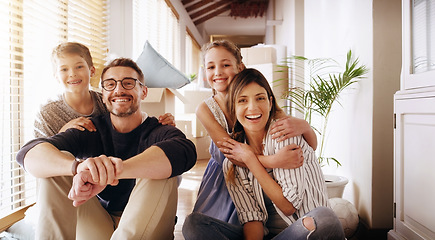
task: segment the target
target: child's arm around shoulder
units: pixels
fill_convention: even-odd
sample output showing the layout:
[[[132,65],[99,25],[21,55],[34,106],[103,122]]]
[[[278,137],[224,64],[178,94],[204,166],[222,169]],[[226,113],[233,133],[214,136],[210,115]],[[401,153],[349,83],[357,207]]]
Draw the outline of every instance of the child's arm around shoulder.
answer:
[[[230,138],[229,134],[226,131],[217,121],[214,117],[212,113],[205,102],[201,102],[198,106],[196,110],[196,115],[210,136],[213,142],[219,147],[221,147],[222,146],[218,144],[221,142],[226,138]]]
[[[210,110],[205,102],[201,102],[198,106],[196,110],[196,115],[210,136],[212,141],[214,142],[219,149],[224,148],[226,146],[222,144],[226,141],[224,140],[230,138],[229,134],[226,131],[218,122],[215,118],[213,114]],[[242,162],[235,159],[230,158],[229,160],[238,166],[245,166]],[[225,152],[221,150],[224,154]]]
[[[271,131],[270,131],[273,136],[273,138],[279,141],[283,141],[287,138],[299,135],[303,135],[304,138],[311,147],[315,150],[317,147],[317,137],[314,131],[306,120],[297,118],[296,117],[288,116],[284,113],[285,112],[281,110],[277,112],[277,120],[271,127]]]
[[[267,168],[274,168],[295,169],[301,167],[303,164],[303,152],[300,143],[303,138],[301,135],[292,137],[279,141],[270,134],[270,132],[266,135],[265,142],[266,140],[265,151],[267,153],[263,156],[259,156],[259,161]]]

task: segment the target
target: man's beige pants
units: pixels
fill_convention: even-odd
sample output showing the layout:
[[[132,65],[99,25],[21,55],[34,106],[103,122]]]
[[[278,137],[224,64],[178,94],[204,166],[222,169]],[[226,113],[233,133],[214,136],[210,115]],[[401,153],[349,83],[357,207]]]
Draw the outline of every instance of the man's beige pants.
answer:
[[[113,239],[117,240],[140,239],[162,239],[166,240],[174,238],[174,229],[178,195],[177,188],[178,186],[176,177],[162,180],[136,179],[136,184],[131,194],[128,202],[121,216],[108,213],[101,205],[95,196],[84,204],[76,208],[72,205],[72,201],[67,198],[67,196],[72,184],[72,177],[51,177],[53,178],[39,179],[39,195],[37,203],[39,206],[40,212],[36,232],[36,239],[47,240],[45,239],[61,240],[59,239],[71,240],[75,239],[82,240],[104,240]]]

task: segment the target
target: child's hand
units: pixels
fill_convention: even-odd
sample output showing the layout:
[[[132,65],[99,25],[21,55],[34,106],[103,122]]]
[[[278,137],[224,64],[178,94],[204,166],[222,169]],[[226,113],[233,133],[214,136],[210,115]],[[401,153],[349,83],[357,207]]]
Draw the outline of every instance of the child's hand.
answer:
[[[159,123],[161,123],[163,125],[169,125],[176,126],[175,120],[173,115],[170,113],[166,113],[163,115],[159,116],[158,121],[159,119]]]
[[[226,157],[234,163],[234,161],[238,162],[242,162],[245,164],[251,160],[256,159],[254,160],[258,161],[253,150],[249,145],[235,141],[235,140],[227,138],[226,139],[225,137],[223,142],[221,142],[217,143],[223,147],[219,148],[221,152],[223,152],[225,156]],[[237,165],[241,165],[236,163],[235,163]]]
[[[275,168],[293,169],[301,167],[303,164],[303,159],[304,161],[302,149],[298,145],[294,144],[290,144],[278,150],[274,156],[274,162]]]
[[[270,134],[271,134],[273,139],[277,139],[278,142],[282,141],[289,138],[301,135],[308,130],[311,130],[311,128],[308,123],[308,122],[302,119],[297,118],[289,116],[288,116],[281,118],[274,123],[271,127]]]
[[[59,133],[64,132],[68,129],[70,128],[74,128],[80,130],[80,131],[84,131],[86,129],[91,132],[97,131],[96,130],[96,128],[90,118],[83,117],[79,117],[79,118],[74,119],[65,124],[60,130]]]

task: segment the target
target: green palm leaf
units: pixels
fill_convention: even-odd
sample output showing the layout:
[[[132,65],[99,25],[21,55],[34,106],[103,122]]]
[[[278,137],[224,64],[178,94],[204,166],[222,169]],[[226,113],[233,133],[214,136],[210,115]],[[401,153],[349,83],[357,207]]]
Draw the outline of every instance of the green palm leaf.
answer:
[[[336,158],[323,156],[323,152],[325,144],[325,131],[333,104],[337,103],[341,105],[339,101],[339,96],[343,91],[359,81],[368,71],[365,65],[360,65],[358,58],[354,59],[350,50],[348,50],[344,72],[337,72],[337,62],[329,58],[308,59],[301,56],[294,56],[287,59],[281,67],[289,69],[293,76],[296,83],[303,83],[306,87],[292,87],[288,89],[286,96],[292,103],[290,107],[304,114],[305,118],[321,136],[319,160],[322,163],[325,159],[327,163],[334,162],[339,166],[342,164]],[[314,115],[319,115],[323,122],[321,127],[312,125],[312,119]]]

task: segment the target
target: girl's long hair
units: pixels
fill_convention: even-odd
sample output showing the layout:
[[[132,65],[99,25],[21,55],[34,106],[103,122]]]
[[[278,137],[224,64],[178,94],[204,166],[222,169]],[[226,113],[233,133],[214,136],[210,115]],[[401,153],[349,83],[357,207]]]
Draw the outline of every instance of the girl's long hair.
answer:
[[[234,124],[232,128],[232,138],[237,141],[244,143],[246,134],[243,127],[237,119],[235,108],[236,110],[237,99],[243,89],[248,85],[252,83],[256,83],[257,84],[266,90],[268,99],[272,102],[272,105],[267,123],[266,122],[265,130],[268,130],[271,122],[276,117],[277,113],[280,109],[277,104],[276,99],[270,86],[267,80],[262,73],[255,69],[251,68],[246,68],[236,75],[230,84],[228,88],[227,101],[227,108],[229,112],[230,118],[233,120]],[[234,164],[228,171],[227,177],[227,181],[234,183],[235,175],[234,168]]]

